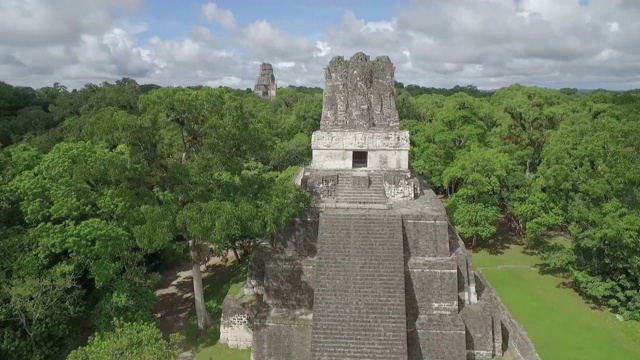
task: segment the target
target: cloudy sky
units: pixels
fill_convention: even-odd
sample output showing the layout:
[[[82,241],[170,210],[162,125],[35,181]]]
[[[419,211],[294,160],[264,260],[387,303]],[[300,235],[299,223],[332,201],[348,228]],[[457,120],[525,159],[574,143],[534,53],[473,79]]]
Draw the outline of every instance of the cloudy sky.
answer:
[[[238,88],[252,87],[257,78],[260,61],[272,62],[279,85],[323,86],[323,66],[335,55],[350,56],[359,50],[373,56],[389,55],[396,66],[396,79],[405,83],[442,87],[471,84],[487,89],[518,83],[554,87],[629,89],[640,88],[640,0],[221,0],[213,2],[190,0],[0,0],[0,80],[16,85],[45,86],[57,81],[73,88],[92,82],[113,81],[126,76],[143,83],[166,85],[225,85]]]

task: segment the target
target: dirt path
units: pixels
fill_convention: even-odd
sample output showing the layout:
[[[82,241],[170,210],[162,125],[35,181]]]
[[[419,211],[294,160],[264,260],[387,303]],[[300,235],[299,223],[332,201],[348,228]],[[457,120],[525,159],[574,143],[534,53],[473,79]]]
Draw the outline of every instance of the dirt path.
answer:
[[[157,300],[155,311],[155,315],[159,320],[159,327],[166,339],[168,339],[170,334],[175,333],[185,334],[189,314],[194,308],[192,275],[191,262],[187,261],[173,269],[167,270],[161,273],[162,279],[160,283],[159,289],[155,292]],[[194,355],[189,344],[184,340],[181,344],[183,352],[177,359],[184,360],[193,359]],[[218,264],[222,263],[220,258],[212,257],[206,265],[201,265],[201,269],[205,278],[208,274],[208,269]]]

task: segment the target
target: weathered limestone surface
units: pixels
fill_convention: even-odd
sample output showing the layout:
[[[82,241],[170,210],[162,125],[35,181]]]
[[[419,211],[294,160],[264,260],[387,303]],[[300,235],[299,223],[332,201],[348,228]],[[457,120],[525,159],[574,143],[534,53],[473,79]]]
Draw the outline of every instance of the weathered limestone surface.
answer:
[[[315,131],[312,136],[312,146],[316,149],[336,149],[359,150],[409,150],[410,146],[408,131],[351,131],[347,132],[341,131]]]
[[[399,130],[395,99],[393,66],[386,56],[371,61],[365,54],[359,53],[349,60],[339,57],[332,60],[327,69],[321,129],[312,138],[313,162],[297,174],[295,182],[315,195],[313,207],[306,218],[293,220],[272,243],[259,248],[252,259],[245,293],[257,299],[256,307],[248,307],[247,317],[253,337],[252,352],[253,360],[358,360],[370,359],[401,360],[481,360],[504,356],[521,360],[540,360],[523,329],[516,323],[482,274],[474,272],[471,258],[448,218],[443,205],[426,183],[408,168],[409,134]],[[242,308],[226,302],[224,312],[230,315],[224,339],[239,346],[245,343],[247,333],[228,326],[243,322]],[[353,151],[366,152],[367,165],[362,167],[362,153],[357,154],[358,164],[352,163]]]
[[[410,145],[408,131],[350,131],[316,131],[312,136],[312,142],[313,158],[311,166],[315,169],[352,169],[352,151],[367,151],[369,160],[368,169],[387,170],[408,169],[408,153]]]
[[[406,322],[401,219],[397,214],[384,210],[331,209],[322,213],[318,246],[317,285],[315,289],[315,298],[312,340],[312,356],[314,360],[335,359],[402,360],[407,359]]]
[[[419,184],[417,180],[411,178],[410,172],[398,171],[389,171],[384,173],[384,187],[386,196],[391,202],[399,201],[414,200],[419,190]]]
[[[260,67],[260,73],[256,84],[254,88],[254,92],[260,96],[266,99],[272,99],[276,96],[277,86],[272,65],[268,63],[262,63]]]
[[[252,317],[255,313],[255,309],[252,308],[254,304],[255,299],[240,293],[239,295],[226,297],[223,302],[223,310],[220,329],[220,342],[227,345],[232,348],[241,349],[246,349],[252,347],[253,335],[252,327],[255,321]]]
[[[368,163],[366,168],[370,170],[408,170],[409,133],[399,129],[399,119],[395,103],[394,67],[389,58],[385,56],[370,60],[369,56],[358,52],[349,61],[339,56],[333,59],[325,71],[326,85],[324,93],[324,100],[320,131],[316,131],[312,137],[313,169],[352,169],[353,151],[367,151]]]
[[[312,323],[313,291],[315,284],[315,260],[319,221],[317,212],[311,210],[305,219],[293,219],[276,238],[274,244],[265,244],[254,251],[249,268],[248,283],[255,292],[262,295],[262,301],[256,312],[253,328],[252,356],[254,360],[311,360],[311,327]]]
[[[506,354],[505,356],[517,360],[540,360],[540,356],[537,353],[534,346],[525,330],[513,318],[510,313],[484,275],[480,270],[474,273],[478,288],[479,304],[486,310],[485,313],[490,313],[494,331],[493,337],[494,343],[494,353],[499,354]],[[484,323],[488,322],[485,315]],[[477,334],[474,338],[477,338]]]
[[[373,62],[368,55],[360,52],[355,54],[350,60],[346,60],[342,57],[336,57],[331,60],[325,71],[326,84],[324,94],[323,112],[321,122],[321,130],[336,129],[362,130],[367,129],[399,129],[399,119],[395,103],[394,67],[388,56],[377,57]]]

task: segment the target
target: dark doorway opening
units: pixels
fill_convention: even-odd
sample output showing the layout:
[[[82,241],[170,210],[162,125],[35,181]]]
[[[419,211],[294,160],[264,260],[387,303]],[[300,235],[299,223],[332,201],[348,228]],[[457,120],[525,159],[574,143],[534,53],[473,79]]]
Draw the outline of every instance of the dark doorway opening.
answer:
[[[268,90],[263,90],[262,92],[262,96],[265,97],[269,96],[269,94]]]
[[[366,168],[368,165],[368,153],[365,151],[354,151],[352,155],[352,167],[355,168]]]

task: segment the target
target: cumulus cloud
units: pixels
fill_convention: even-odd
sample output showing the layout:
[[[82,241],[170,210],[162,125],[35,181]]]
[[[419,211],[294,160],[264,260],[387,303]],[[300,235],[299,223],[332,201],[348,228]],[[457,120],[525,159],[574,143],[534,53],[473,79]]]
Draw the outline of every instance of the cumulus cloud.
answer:
[[[307,38],[290,35],[276,28],[265,20],[260,20],[249,24],[243,29],[239,41],[245,46],[251,57],[258,59],[261,58],[268,58],[272,61],[305,61],[311,56],[316,47],[314,42]]]
[[[570,86],[583,88],[606,87],[620,89],[640,87],[640,49],[635,35],[640,33],[640,2],[633,0],[592,0],[588,2],[547,0],[412,0],[396,7],[386,19],[367,20],[347,9],[336,24],[311,37],[286,32],[267,20],[258,18],[241,25],[232,11],[224,9],[213,3],[204,4],[200,9],[203,20],[222,26],[223,33],[214,33],[211,28],[194,23],[186,37],[171,39],[157,35],[144,22],[115,19],[113,13],[135,13],[145,6],[144,0],[59,0],[54,3],[46,0],[5,0],[0,2],[0,80],[33,86],[43,86],[58,81],[73,86],[130,76],[140,81],[162,84],[206,84],[214,86],[252,87],[257,77],[260,62],[267,61],[273,63],[279,85],[322,86],[325,66],[334,55],[348,56],[360,50],[373,56],[389,55],[396,66],[397,81],[428,86],[476,85],[482,88],[495,88],[517,82],[527,84],[558,87]]]
[[[227,28],[232,29],[236,26],[236,22],[234,14],[230,10],[226,10],[219,8],[216,4],[212,3],[202,4],[202,12],[205,18],[209,21],[214,23],[218,23]]]
[[[70,0],[58,0],[54,1],[42,0],[2,0],[0,4],[0,45],[28,46],[65,44],[77,40],[83,34],[102,34],[113,26],[113,19],[110,15],[110,10],[117,8],[133,11],[141,6],[142,0],[86,0],[82,1]]]
[[[193,27],[191,31],[191,36],[194,40],[212,45],[216,43],[217,39],[215,35],[207,28],[203,26],[197,26]]]

